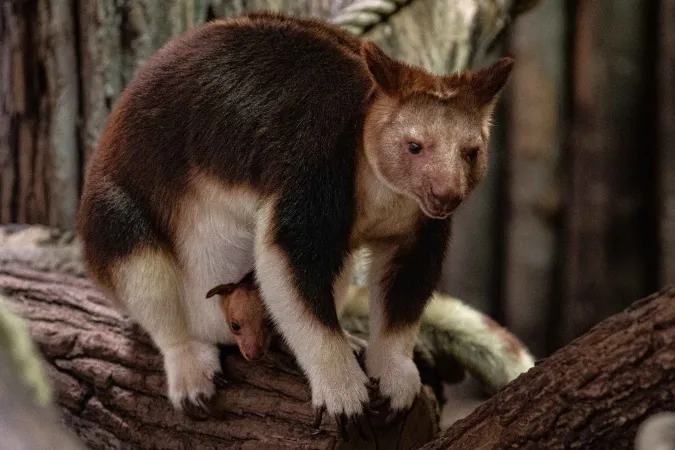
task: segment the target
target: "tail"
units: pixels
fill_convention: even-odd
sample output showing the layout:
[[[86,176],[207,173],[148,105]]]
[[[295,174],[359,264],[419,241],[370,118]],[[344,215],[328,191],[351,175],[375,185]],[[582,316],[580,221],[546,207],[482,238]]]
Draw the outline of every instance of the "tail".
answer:
[[[642,422],[639,427],[635,439],[635,450],[675,450],[675,412],[660,412],[650,416]]]
[[[417,347],[421,347],[421,351],[429,354],[436,363],[437,368],[445,367],[444,360],[454,358],[489,390],[495,392],[534,366],[534,359],[525,346],[512,334],[489,317],[472,308],[456,298],[436,292],[424,311]],[[351,285],[348,295],[349,297],[344,308],[343,315],[363,318],[369,316],[369,303],[368,290],[366,286]]]

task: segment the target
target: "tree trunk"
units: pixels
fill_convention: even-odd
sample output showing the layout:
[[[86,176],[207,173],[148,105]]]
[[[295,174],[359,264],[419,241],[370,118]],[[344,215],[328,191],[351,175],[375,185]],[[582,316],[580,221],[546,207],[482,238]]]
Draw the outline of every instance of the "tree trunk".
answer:
[[[654,197],[655,121],[653,102],[654,86],[650,55],[654,48],[655,35],[653,2],[637,2],[630,0],[603,0],[590,2],[578,1],[576,36],[573,141],[570,148],[571,176],[569,182],[570,196],[567,240],[564,247],[567,258],[565,295],[562,314],[564,318],[558,338],[558,345],[563,345],[585,332],[592,325],[627,306],[631,301],[657,289],[657,266],[658,235]]]
[[[595,450],[632,449],[638,426],[648,417],[655,413],[675,409],[675,286],[671,286],[660,292],[635,303],[625,311],[607,319],[508,385],[465,419],[458,422],[423,449],[459,450],[536,449],[591,448]]]
[[[509,120],[509,150],[507,194],[508,210],[506,221],[507,247],[505,265],[505,322],[512,331],[522,339],[534,354],[542,356],[550,353],[550,320],[553,298],[559,290],[557,271],[562,192],[561,173],[566,121],[564,115],[566,103],[566,74],[569,69],[566,56],[567,6],[564,2],[544,2],[541,6],[520,18],[511,31],[511,50],[516,61],[508,92]]]
[[[261,363],[248,363],[235,352],[223,352],[223,368],[230,385],[217,393],[217,410],[222,412],[222,417],[201,422],[191,420],[173,408],[165,397],[166,389],[161,357],[147,335],[109,305],[104,295],[87,279],[44,269],[39,263],[31,265],[29,256],[23,261],[16,259],[0,263],[0,286],[14,311],[28,321],[32,337],[47,361],[47,371],[53,383],[66,425],[74,430],[84,444],[90,449],[145,448],[190,448],[211,449],[270,446],[274,448],[315,449],[351,448],[358,449],[380,448],[413,449],[430,440],[438,430],[438,412],[432,395],[423,395],[401,424],[382,429],[364,425],[370,438],[368,442],[361,441],[352,429],[349,443],[339,441],[333,420],[325,416],[320,435],[313,436],[311,426],[313,416],[309,388],[291,356],[275,350]]]
[[[660,216],[660,249],[661,253],[660,264],[661,268],[660,279],[661,284],[675,283],[675,113],[675,1],[660,1],[659,22],[659,70],[658,74],[659,84],[659,157],[657,165],[659,169],[660,191],[657,197],[661,201]]]

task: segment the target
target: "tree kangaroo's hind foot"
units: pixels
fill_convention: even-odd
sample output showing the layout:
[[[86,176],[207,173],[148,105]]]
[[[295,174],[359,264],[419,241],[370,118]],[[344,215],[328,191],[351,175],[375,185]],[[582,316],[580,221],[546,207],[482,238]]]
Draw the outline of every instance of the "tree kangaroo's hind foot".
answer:
[[[211,403],[215,393],[215,384],[224,385],[218,349],[214,344],[198,340],[190,335],[180,299],[182,290],[175,262],[172,256],[165,250],[147,249],[138,250],[116,262],[112,279],[116,295],[129,311],[136,322],[140,324],[149,334],[163,356],[168,388],[168,397],[174,407],[197,419],[203,419],[214,413]]]
[[[222,374],[218,348],[213,344],[196,340],[193,340],[162,350],[167,378],[169,399],[173,405],[195,420],[204,420],[217,414],[214,408],[213,401],[215,397],[216,388],[225,386],[227,382]]]

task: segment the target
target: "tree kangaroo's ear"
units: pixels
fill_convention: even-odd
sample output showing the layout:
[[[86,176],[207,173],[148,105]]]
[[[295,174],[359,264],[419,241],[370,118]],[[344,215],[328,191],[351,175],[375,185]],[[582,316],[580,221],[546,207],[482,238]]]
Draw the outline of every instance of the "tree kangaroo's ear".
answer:
[[[502,57],[492,65],[472,71],[469,71],[444,77],[444,84],[449,88],[455,88],[462,87],[468,90],[478,102],[478,106],[481,107],[495,103],[499,95],[510,76],[515,62],[513,58],[507,57]]]
[[[372,41],[365,41],[361,47],[361,54],[367,65],[371,79],[387,94],[394,96],[399,92],[406,67],[402,64],[389,56]]]
[[[220,295],[229,295],[233,293],[237,288],[237,284],[233,283],[229,283],[227,284],[221,284],[216,286],[208,291],[205,298],[209,298],[217,294]]]

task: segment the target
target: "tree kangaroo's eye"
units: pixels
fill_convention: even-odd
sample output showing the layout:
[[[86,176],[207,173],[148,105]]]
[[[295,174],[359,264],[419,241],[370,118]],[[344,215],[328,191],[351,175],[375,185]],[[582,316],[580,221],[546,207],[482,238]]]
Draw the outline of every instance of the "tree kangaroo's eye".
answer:
[[[466,149],[463,152],[464,159],[468,162],[472,164],[476,161],[479,150],[479,148],[477,147],[474,147]]]
[[[419,143],[413,142],[409,142],[408,145],[408,149],[410,153],[415,155],[420,153],[422,149],[422,147]]]
[[[236,332],[240,330],[240,325],[237,323],[232,321],[231,326],[232,331]]]

